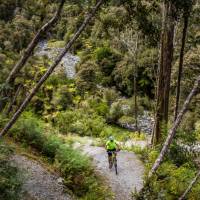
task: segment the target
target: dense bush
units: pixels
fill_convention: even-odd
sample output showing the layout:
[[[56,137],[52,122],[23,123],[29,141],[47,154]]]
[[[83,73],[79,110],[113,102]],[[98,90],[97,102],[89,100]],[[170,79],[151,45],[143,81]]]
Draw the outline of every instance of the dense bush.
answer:
[[[105,125],[105,120],[100,116],[94,113],[89,113],[81,109],[77,109],[76,112],[72,111],[70,111],[60,112],[57,116],[55,120],[55,122],[60,131],[65,134],[69,132],[76,133],[82,136],[86,135],[89,136],[98,136]]]
[[[11,165],[9,161],[8,162],[9,157],[12,153],[12,149],[6,145],[1,142],[0,143],[0,199],[5,200],[19,200],[20,198],[20,194],[22,183],[21,173],[20,173],[19,169]]]
[[[82,194],[87,193],[89,189],[88,181],[89,182],[91,181],[90,177],[93,177],[93,169],[91,168],[91,164],[89,159],[88,158],[83,156],[80,152],[76,150],[71,150],[73,149],[69,146],[65,144],[64,144],[59,147],[59,148],[56,154],[56,162],[55,160],[56,165],[60,170],[63,177],[65,177],[65,183],[68,187],[70,189],[75,192],[78,196],[82,196]],[[91,184],[95,184],[92,181]]]
[[[44,129],[44,125],[41,120],[40,120],[36,117],[30,112],[25,112],[23,115],[17,122],[12,129],[11,133],[13,138],[16,139],[16,140],[31,146],[39,150],[40,151],[42,151],[43,145],[45,141],[45,139],[43,135]]]
[[[111,74],[115,67],[117,62],[120,60],[120,54],[112,50],[108,47],[98,47],[94,52],[94,56],[98,65],[99,65],[101,72],[106,76],[112,75]]]
[[[184,192],[195,175],[197,169],[191,161],[187,162],[189,158],[181,156],[181,157],[175,159],[182,159],[178,166],[169,159],[165,159],[165,161],[159,168],[156,174],[151,179],[147,179],[144,187],[139,193],[134,195],[137,200],[142,200],[146,199],[151,200],[159,199],[163,200],[168,199],[178,199]],[[147,150],[145,149],[143,150],[140,149],[135,151],[141,156],[144,161],[145,159],[146,167],[146,174],[149,170],[157,157],[159,153],[157,150]],[[198,183],[193,187],[192,192],[189,193],[188,198],[189,199],[199,200],[200,190],[200,184]],[[171,150],[175,153],[173,149],[177,147],[172,147]],[[181,152],[178,153],[180,154],[176,154],[177,157],[180,156]],[[184,158],[184,163],[183,161]]]
[[[74,150],[70,145],[65,143],[64,139],[62,139],[57,135],[51,132],[53,130],[45,124],[35,116],[29,112],[25,112],[21,118],[18,121],[11,131],[11,134],[13,138],[21,142],[34,148],[53,162],[55,166],[61,173],[65,180],[65,184],[68,188],[72,190],[74,194],[84,199],[95,199],[103,199],[110,194],[102,192],[107,189],[101,185],[100,180],[96,176],[90,162],[89,158],[84,155],[78,150]]]

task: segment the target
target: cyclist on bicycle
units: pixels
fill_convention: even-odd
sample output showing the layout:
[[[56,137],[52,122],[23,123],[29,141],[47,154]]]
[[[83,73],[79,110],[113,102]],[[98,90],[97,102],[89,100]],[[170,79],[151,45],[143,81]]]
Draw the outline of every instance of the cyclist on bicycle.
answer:
[[[113,136],[110,136],[107,142],[106,143],[105,147],[107,151],[108,155],[109,168],[111,169],[112,167],[112,161],[111,163],[112,158],[112,154],[114,153],[116,157],[116,151],[120,150],[120,148],[118,144],[114,138]]]

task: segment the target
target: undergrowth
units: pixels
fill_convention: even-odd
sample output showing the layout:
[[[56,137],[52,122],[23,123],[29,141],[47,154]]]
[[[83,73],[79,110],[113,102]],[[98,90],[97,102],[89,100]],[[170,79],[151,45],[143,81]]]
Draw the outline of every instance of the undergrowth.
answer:
[[[78,198],[83,199],[94,199],[99,200],[107,198],[112,199],[110,193],[107,189],[107,187],[102,185],[100,179],[95,173],[91,163],[91,160],[80,152],[79,150],[75,149],[62,138],[53,129],[48,126],[41,120],[29,112],[26,112],[17,122],[10,132],[10,135],[17,141],[21,142],[25,145],[30,146],[49,159],[49,160],[60,172],[64,179],[65,184]]]
[[[170,151],[164,161],[158,169],[155,175],[149,180],[147,177],[148,173],[156,159],[159,154],[159,150],[155,149],[148,149],[146,148],[142,149],[138,147],[131,149],[139,155],[140,159],[145,163],[145,174],[144,181],[145,179],[145,184],[143,188],[139,193],[135,193],[134,196],[136,200],[175,200],[179,198],[183,193],[186,189],[191,181],[194,177],[197,170],[196,164],[187,158],[187,160],[184,156],[180,156],[184,152],[179,152],[180,159],[185,159],[183,160],[177,164],[176,161],[177,159],[173,160],[170,156]],[[189,193],[187,199],[198,200],[200,195],[200,182],[193,187],[192,192]],[[170,149],[174,151],[174,147]]]
[[[22,183],[22,182],[21,174],[17,167],[12,166],[8,160],[13,151],[12,150],[11,148],[6,145],[1,141],[0,142],[0,199],[5,200],[19,200],[20,198],[20,194]]]

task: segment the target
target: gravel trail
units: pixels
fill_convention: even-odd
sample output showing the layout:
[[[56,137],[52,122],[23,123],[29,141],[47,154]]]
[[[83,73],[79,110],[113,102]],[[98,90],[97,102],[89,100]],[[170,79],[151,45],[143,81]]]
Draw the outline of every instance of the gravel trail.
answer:
[[[121,151],[119,152],[117,156],[118,166],[118,170],[119,174],[117,176],[112,168],[111,172],[108,168],[108,166],[107,155],[105,149],[101,147],[98,147],[87,145],[83,147],[84,152],[88,155],[93,158],[97,171],[104,177],[106,178],[115,195],[115,200],[131,200],[131,192],[135,190],[136,189],[137,191],[141,189],[143,184],[143,180],[142,179],[144,172],[144,167],[141,161],[137,158],[135,154],[131,152]]]
[[[16,166],[21,170],[24,172],[25,179],[24,183],[22,187],[22,200],[72,200],[72,199],[68,194],[64,193],[64,187],[62,184],[62,179],[59,177],[50,173],[46,168],[42,167],[40,163],[36,161],[28,159],[27,157],[20,155],[13,155],[11,158],[11,163]]]

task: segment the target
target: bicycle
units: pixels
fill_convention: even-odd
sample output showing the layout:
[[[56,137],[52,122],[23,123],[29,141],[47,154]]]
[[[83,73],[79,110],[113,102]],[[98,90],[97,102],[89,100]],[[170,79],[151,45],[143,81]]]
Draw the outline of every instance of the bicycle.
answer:
[[[119,150],[115,151],[108,151],[108,154],[111,154],[111,156],[109,156],[109,168],[111,169],[113,166],[114,164],[115,170],[116,175],[118,175],[117,160],[116,155],[117,157],[117,153]]]

